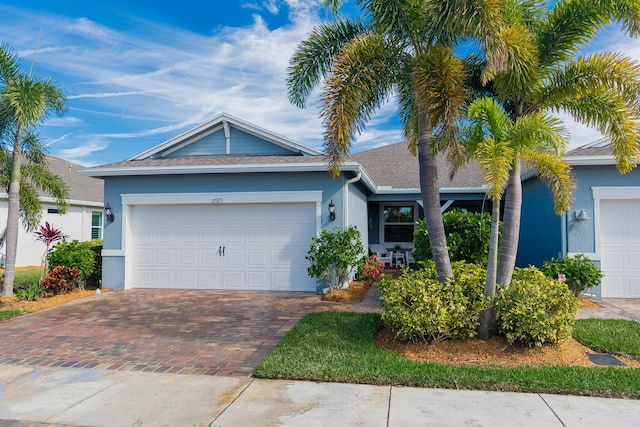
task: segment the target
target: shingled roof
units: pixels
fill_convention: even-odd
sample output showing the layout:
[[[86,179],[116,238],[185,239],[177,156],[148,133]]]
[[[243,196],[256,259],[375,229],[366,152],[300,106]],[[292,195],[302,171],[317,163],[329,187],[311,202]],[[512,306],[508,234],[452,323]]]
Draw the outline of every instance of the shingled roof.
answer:
[[[362,164],[378,187],[406,188],[419,189],[419,168],[417,156],[412,155],[408,149],[406,142],[400,142],[350,155],[348,160]],[[462,168],[450,179],[451,167],[444,153],[437,156],[439,188],[481,188],[484,183],[477,162],[471,162]]]
[[[302,156],[224,155],[215,156],[194,156],[137,160],[128,160],[87,169],[85,173],[92,176],[127,175],[127,169],[146,170],[151,174],[162,173],[179,173],[196,168],[209,171],[228,172],[244,166],[300,166],[302,171],[308,167],[321,165],[320,170],[325,168],[329,157],[325,155]],[[378,189],[390,188],[395,189],[420,189],[418,159],[408,151],[406,143],[400,142],[350,155],[345,159],[345,163],[362,165]],[[460,169],[452,179],[450,178],[451,168],[445,155],[439,155],[437,160],[438,164],[440,188],[481,188],[484,183],[477,164],[473,162]]]
[[[50,170],[61,177],[67,184],[69,188],[69,199],[75,201],[85,201],[90,202],[103,203],[103,182],[101,179],[79,175],[78,171],[86,168],[85,167],[57,157],[47,156],[47,162]],[[47,196],[41,193],[40,196]]]

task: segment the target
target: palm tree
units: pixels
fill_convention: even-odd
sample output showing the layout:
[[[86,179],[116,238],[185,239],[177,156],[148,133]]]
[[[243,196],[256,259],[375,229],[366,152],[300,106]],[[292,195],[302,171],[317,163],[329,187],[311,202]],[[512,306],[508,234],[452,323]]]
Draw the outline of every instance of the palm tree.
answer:
[[[319,26],[300,45],[291,60],[288,77],[288,95],[290,102],[302,109],[313,90],[322,83],[321,112],[325,127],[325,150],[329,156],[329,169],[335,177],[339,174],[344,157],[348,154],[356,134],[362,131],[373,113],[391,97],[395,97],[409,149],[419,158],[421,193],[431,248],[440,280],[453,277],[446,242],[440,207],[436,155],[440,150],[459,151],[456,135],[458,120],[462,118],[467,100],[466,82],[468,77],[464,62],[454,51],[455,44],[472,36],[485,45],[490,45],[501,21],[499,3],[494,0],[359,0],[358,4],[367,20],[341,18]],[[488,54],[488,63],[496,70],[500,69],[497,57]],[[337,12],[342,0],[324,0]]]
[[[8,296],[12,295],[15,267],[19,219],[21,210],[20,197],[28,192],[21,191],[22,176],[21,163],[23,159],[41,164],[44,157],[42,145],[33,130],[53,112],[61,113],[66,110],[66,99],[59,88],[50,80],[35,78],[21,72],[17,57],[5,46],[0,46],[0,133],[3,145],[9,153],[10,161],[7,169],[10,173],[9,184],[9,203],[6,236],[6,266],[3,293]],[[42,184],[41,176],[31,175],[36,185]]]
[[[571,206],[575,185],[571,177],[569,165],[562,158],[567,147],[567,138],[560,120],[543,112],[532,113],[512,121],[505,109],[495,98],[483,97],[473,101],[468,110],[469,124],[463,133],[463,144],[469,157],[477,160],[487,184],[487,194],[492,201],[492,225],[484,295],[491,297],[495,295],[497,280],[498,245],[499,231],[500,201],[505,191],[514,160],[520,157],[535,167],[552,191],[557,212],[565,212]],[[496,332],[495,317],[492,304],[481,313],[478,337],[487,340],[491,334]]]
[[[640,2],[636,0],[560,0],[548,11],[542,2],[531,0],[512,2],[504,18],[511,28],[518,28],[519,43],[526,51],[521,51],[520,57],[508,58],[506,71],[489,70],[484,76],[485,80],[493,77],[493,86],[500,101],[507,107],[512,119],[516,121],[527,116],[547,111],[568,113],[577,121],[596,128],[612,140],[618,168],[623,174],[629,172],[640,158],[640,146],[637,141],[640,112],[640,69],[634,61],[620,54],[602,53],[576,57],[582,47],[591,41],[600,29],[614,21],[622,22],[622,29],[631,35],[640,35]],[[515,150],[506,192],[503,232],[500,248],[497,282],[505,285],[511,281],[517,253],[522,195],[521,180],[521,161],[527,152]]]

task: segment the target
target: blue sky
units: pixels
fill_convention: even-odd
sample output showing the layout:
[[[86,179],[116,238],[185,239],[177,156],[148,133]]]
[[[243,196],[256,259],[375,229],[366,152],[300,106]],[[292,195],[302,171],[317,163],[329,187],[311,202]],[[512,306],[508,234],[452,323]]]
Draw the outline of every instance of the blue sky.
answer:
[[[89,166],[123,160],[164,141],[222,112],[227,113],[317,148],[322,146],[322,126],[318,114],[317,102],[311,101],[306,109],[298,109],[287,102],[285,80],[288,61],[297,45],[327,15],[319,0],[231,0],[224,1],[184,0],[178,2],[164,2],[144,0],[79,1],[75,0],[16,0],[9,2],[0,0],[0,37],[18,53],[27,69],[41,28],[42,33],[33,73],[42,77],[52,77],[64,89],[69,101],[69,110],[63,118],[51,117],[40,131],[52,155]],[[393,114],[393,105],[385,105],[369,124],[354,147],[356,151],[401,140],[401,133]],[[613,31],[607,31],[593,45],[602,50],[621,51],[640,59],[640,43]],[[572,145],[577,146],[599,138],[598,133],[567,121],[572,137]]]

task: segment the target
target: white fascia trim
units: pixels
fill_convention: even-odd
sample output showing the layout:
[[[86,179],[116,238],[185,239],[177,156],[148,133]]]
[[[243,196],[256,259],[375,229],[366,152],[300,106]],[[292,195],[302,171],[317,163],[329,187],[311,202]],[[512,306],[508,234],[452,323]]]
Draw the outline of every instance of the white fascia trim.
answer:
[[[596,156],[567,156],[562,159],[571,166],[583,166],[612,165],[616,164],[615,158],[610,155],[600,155]]]
[[[66,201],[69,205],[78,206],[82,206],[97,207],[101,208],[104,206],[104,202],[87,201],[70,199]],[[46,196],[40,196],[39,198],[41,202],[46,203],[51,203],[56,204],[56,199]],[[8,199],[8,193],[4,192],[0,192],[0,199]]]
[[[93,168],[89,170],[78,171],[79,174],[90,176],[129,176],[152,175],[189,174],[216,173],[239,173],[262,172],[284,172],[327,171],[327,163],[323,162],[316,163],[294,164],[283,164],[279,163],[271,164],[261,164],[215,165],[173,166],[133,167],[107,168]]]
[[[156,193],[122,194],[121,196],[123,205],[178,205],[201,204],[219,205],[220,204],[244,204],[267,203],[289,203],[293,202],[310,203],[320,203],[322,200],[322,191],[273,191],[271,192],[231,192],[227,193],[223,192],[209,193]]]
[[[264,138],[283,147],[311,154],[320,155],[322,152],[313,148],[249,123],[225,113],[222,113],[199,125],[137,155],[127,160],[142,160],[165,149],[181,142],[189,139],[207,129],[207,128],[226,121],[240,129],[256,136]]]
[[[640,186],[612,186],[608,187],[591,187],[594,200],[607,199],[640,199]]]
[[[452,187],[448,188],[444,187],[439,189],[439,194],[446,194],[450,193],[454,194],[467,193],[477,193],[481,194],[486,193],[486,188],[480,187]],[[378,188],[376,194],[383,195],[411,194],[422,193],[420,188],[383,188]]]

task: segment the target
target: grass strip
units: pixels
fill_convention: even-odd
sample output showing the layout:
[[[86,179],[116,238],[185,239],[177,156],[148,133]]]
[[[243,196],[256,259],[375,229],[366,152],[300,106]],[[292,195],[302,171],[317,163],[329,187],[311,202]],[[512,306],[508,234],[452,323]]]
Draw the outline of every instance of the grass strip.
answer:
[[[6,320],[11,318],[20,316],[29,313],[29,311],[25,310],[0,310],[0,321]]]
[[[593,368],[562,366],[537,367],[525,366],[513,368],[458,366],[436,363],[427,363],[411,361],[376,345],[373,336],[380,324],[380,315],[373,313],[351,313],[324,312],[309,314],[297,324],[261,363],[254,373],[255,377],[332,382],[361,383],[381,385],[397,385],[442,388],[488,390],[568,394],[609,397],[640,398],[639,369],[601,367]]]
[[[627,355],[635,357],[640,357],[640,323],[631,320],[615,319],[582,319],[576,321],[573,336],[577,340],[596,351]]]

